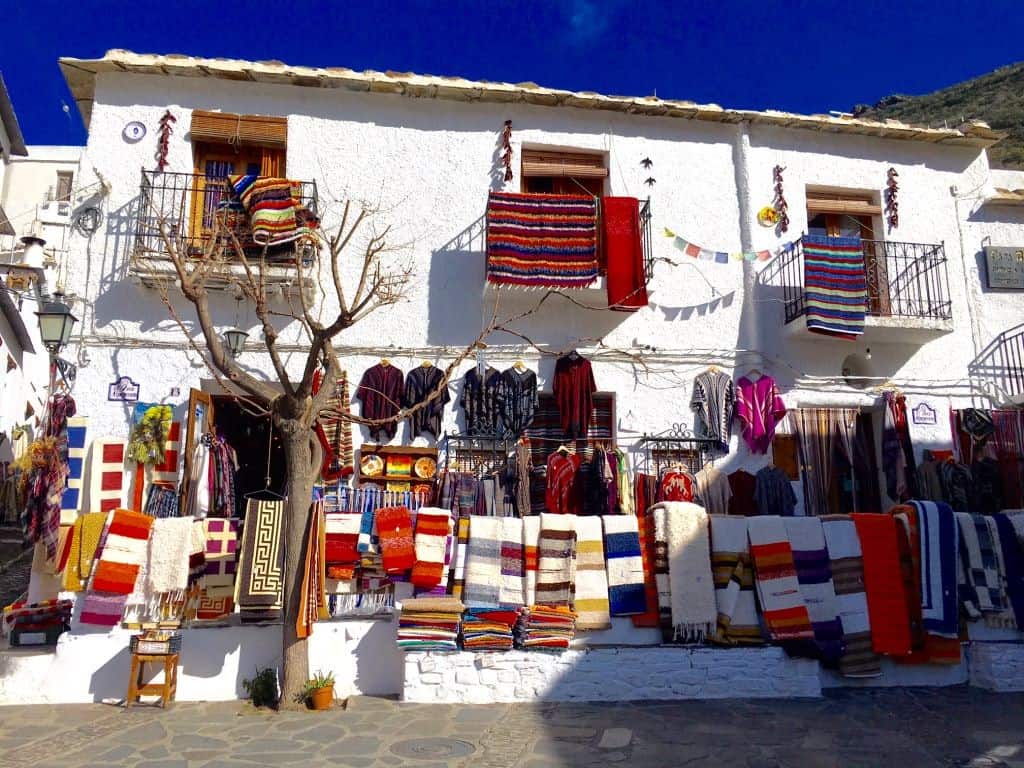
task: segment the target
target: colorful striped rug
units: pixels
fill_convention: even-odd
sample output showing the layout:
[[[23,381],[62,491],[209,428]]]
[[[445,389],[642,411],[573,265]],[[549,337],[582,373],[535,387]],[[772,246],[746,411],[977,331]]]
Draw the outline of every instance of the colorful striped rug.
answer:
[[[86,437],[88,418],[76,416],[67,419],[68,449],[68,474],[66,486],[61,498],[61,522],[65,524],[73,524],[81,508],[82,496],[82,482],[86,452]]]
[[[792,549],[787,536],[784,519],[776,515],[748,518],[748,533],[756,576],[756,582],[764,619],[770,638],[775,641],[805,642],[814,640],[814,629],[800,590]]]
[[[576,549],[575,515],[563,514],[541,513],[541,517],[538,551],[538,570],[536,588],[536,605],[559,607],[571,607],[574,596],[574,564]]]
[[[600,516],[577,516],[575,526],[576,540],[575,590],[574,607],[577,613],[577,628],[583,630],[607,629],[611,624],[609,609],[608,581],[605,563],[602,535],[602,522]]]
[[[717,627],[713,642],[725,645],[762,645],[764,641],[759,625],[755,593],[753,564],[750,555],[747,518],[741,516],[711,515],[711,558],[717,610]]]
[[[643,562],[639,539],[638,520],[635,515],[604,515],[602,519],[604,531],[604,549],[607,562],[608,590],[611,616],[638,615],[644,613],[646,609]]]
[[[562,288],[585,287],[598,278],[597,243],[597,204],[595,198],[586,195],[526,194],[491,192],[486,213],[487,235],[487,279],[490,283],[537,287]]]
[[[859,238],[804,235],[803,240],[805,306],[807,329],[814,332],[851,339],[863,334],[866,308],[867,289],[862,246]]]
[[[786,531],[789,538],[801,594],[808,611],[814,631],[819,658],[827,666],[836,667],[843,652],[843,631],[839,616],[839,606],[834,586],[829,556],[821,520],[816,517],[793,517],[784,519]]]
[[[466,605],[474,607],[496,607],[500,604],[501,572],[502,518],[475,516],[470,519],[469,537],[465,562],[465,582],[461,597]]]
[[[318,225],[316,218],[300,204],[301,184],[286,179],[251,175],[233,175],[228,178],[232,193],[241,202],[249,216],[253,241],[259,245],[278,245],[311,235]]]

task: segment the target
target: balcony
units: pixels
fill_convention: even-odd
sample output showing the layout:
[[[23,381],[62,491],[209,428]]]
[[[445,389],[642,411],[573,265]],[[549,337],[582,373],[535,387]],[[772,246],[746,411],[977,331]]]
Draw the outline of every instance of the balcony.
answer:
[[[968,366],[969,375],[980,384],[984,390],[990,392],[995,400],[1004,404],[1018,406],[1024,405],[1024,323],[998,334]]]
[[[867,300],[864,335],[865,342],[923,342],[952,331],[952,312],[944,245],[874,240],[861,240],[867,289]],[[803,323],[795,322],[806,313],[806,297],[804,281],[803,241],[796,242],[791,250],[780,257],[779,272],[783,289],[784,314],[788,334],[808,333]]]
[[[202,260],[214,245],[222,243],[227,246],[236,238],[247,256],[256,261],[265,257],[267,278],[276,283],[287,283],[295,279],[296,240],[269,246],[255,240],[251,216],[230,194],[226,177],[214,178],[199,174],[171,173],[143,170],[134,233],[132,273],[146,284],[173,274],[163,232],[181,253],[192,259]],[[293,181],[293,198],[301,215],[315,221],[318,208],[317,186],[314,181]],[[225,263],[213,277],[215,282],[229,282],[232,274],[242,274],[242,267],[230,250],[225,252]],[[316,249],[303,240],[299,253],[304,263],[311,263]]]
[[[533,281],[525,276],[508,277],[507,251],[497,256],[492,251],[488,216],[484,216],[487,288],[535,288],[557,290],[603,292],[607,290],[606,245],[603,241],[604,223],[602,207],[599,203],[593,216],[595,236],[594,259],[597,277],[587,284],[559,284],[559,276],[542,269],[551,281],[547,282],[542,278]],[[641,280],[649,293],[654,263],[652,252],[651,217],[651,203],[648,199],[639,201],[638,213],[639,221],[639,243],[642,256]],[[539,244],[541,238],[547,239],[549,233],[536,231],[528,223],[520,222],[513,226],[524,234],[516,235],[515,239],[529,246],[532,239],[537,238],[539,247],[543,247],[549,243]],[[563,247],[560,243],[553,252],[556,258],[571,253],[576,243]],[[515,255],[528,271],[530,256],[526,247],[523,252]],[[550,195],[535,195],[539,200]],[[497,270],[499,260],[505,261]]]

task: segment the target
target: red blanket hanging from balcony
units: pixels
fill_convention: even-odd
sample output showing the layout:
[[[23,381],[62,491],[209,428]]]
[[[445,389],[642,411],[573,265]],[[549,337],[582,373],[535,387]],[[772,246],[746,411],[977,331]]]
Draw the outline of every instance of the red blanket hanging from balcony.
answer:
[[[604,197],[601,202],[602,208],[602,242],[607,270],[607,291],[609,307],[614,310],[632,312],[647,305],[646,277],[644,267],[638,199],[628,197]]]

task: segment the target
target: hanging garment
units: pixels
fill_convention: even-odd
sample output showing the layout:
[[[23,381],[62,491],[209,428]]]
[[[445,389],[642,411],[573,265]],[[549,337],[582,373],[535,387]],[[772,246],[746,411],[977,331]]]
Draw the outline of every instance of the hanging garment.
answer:
[[[800,590],[812,624],[818,656],[825,666],[836,667],[843,652],[843,631],[839,613],[839,605],[835,590],[825,536],[821,520],[815,517],[794,517],[785,519],[785,529],[790,542]]]
[[[559,414],[561,430],[566,437],[583,439],[587,437],[594,408],[593,395],[597,389],[590,361],[573,352],[568,355],[559,358],[556,363],[553,386],[553,391]]]
[[[475,366],[466,372],[463,378],[463,387],[460,399],[460,405],[464,409],[467,433],[471,435],[495,435],[499,433],[500,419],[500,406],[499,397],[501,389],[502,376],[494,367],[487,367],[483,374]]]
[[[235,486],[235,476],[238,469],[238,465],[236,451],[221,437],[215,440],[211,450],[211,455],[214,478],[210,516],[230,518],[237,516]]]
[[[712,465],[706,465],[694,476],[696,483],[696,495],[698,502],[702,504],[709,514],[728,514],[732,493],[730,484],[726,475]]]
[[[580,478],[582,482],[583,505],[582,514],[593,515],[604,515],[613,512],[617,504],[617,487],[613,470],[610,463],[610,455],[601,448],[596,448],[593,453],[591,460],[580,468]]]
[[[207,516],[210,509],[211,485],[209,481],[210,471],[210,448],[206,439],[198,439],[196,443],[190,468],[183,515],[202,519]]]
[[[789,418],[799,443],[802,482],[804,494],[804,513],[808,515],[823,515],[829,512],[828,500],[829,478],[832,467],[839,414],[830,409],[822,408],[808,408],[789,411]]]
[[[842,632],[843,652],[839,659],[839,671],[845,678],[876,677],[881,675],[881,659],[873,650],[867,600],[864,582],[864,564],[857,529],[850,515],[828,515],[821,518],[827,546],[834,585],[838,603]]]
[[[797,499],[788,476],[777,467],[771,466],[760,469],[755,478],[755,487],[754,496],[758,515],[777,515],[788,517],[794,514]]]
[[[742,517],[730,517],[713,514],[710,518],[711,530],[711,560],[715,591],[717,618],[716,632],[712,639],[715,643],[729,646],[740,645],[759,645],[764,643],[758,620],[755,592],[753,563],[750,556],[747,520]]]
[[[404,395],[404,384],[402,372],[392,365],[378,363],[365,371],[355,395],[362,405],[361,416],[370,420],[391,419],[400,411]],[[370,437],[379,442],[387,442],[394,438],[398,428],[396,419],[378,424],[367,425]]]
[[[531,514],[531,489],[530,484],[533,468],[532,451],[528,441],[521,441],[516,445],[514,463],[515,477],[514,481],[515,489],[515,503],[516,513],[521,517],[525,517]]]
[[[943,497],[953,510],[959,512],[969,511],[972,496],[973,480],[970,468],[964,464],[951,461],[942,462],[940,475],[943,487]]]
[[[919,465],[918,470],[919,494],[922,500],[945,501],[943,494],[941,478],[941,468],[938,462],[930,457],[930,451],[925,451],[925,460]]]
[[[610,627],[608,581],[604,554],[602,520],[598,516],[577,516],[575,522],[576,548],[574,571],[574,594],[573,607],[577,614],[577,629],[590,630],[598,630]]]
[[[896,502],[906,501],[909,497],[908,488],[906,480],[906,462],[895,424],[895,414],[896,406],[893,393],[886,391],[884,395],[886,405],[883,420],[882,443],[882,451],[883,467],[886,478],[886,490],[889,497]]]
[[[639,210],[641,205],[635,197],[602,197],[601,202],[602,245],[607,273],[607,293],[609,309],[618,311],[633,312],[648,304]]]
[[[977,458],[971,467],[973,482],[972,488],[973,492],[970,507],[971,511],[982,514],[989,515],[994,514],[1004,508],[1002,477],[999,464],[995,459],[989,457]]]
[[[764,621],[770,639],[774,641],[801,644],[814,641],[814,632],[809,614],[800,590],[792,550],[787,536],[784,519],[775,515],[747,518],[751,557],[754,564],[757,591]]]
[[[730,488],[730,496],[727,514],[732,515],[752,516],[758,514],[755,498],[755,494],[757,482],[754,475],[744,470],[738,470],[727,476]]]
[[[736,396],[735,413],[741,424],[743,438],[753,454],[765,454],[772,442],[776,428],[787,412],[775,381],[771,376],[762,375],[755,382],[744,376],[736,382]]]
[[[633,482],[626,453],[617,447],[613,452],[613,461],[615,462],[618,503],[618,513],[633,516],[636,508],[635,504]]]
[[[535,372],[529,369],[520,370],[514,366],[502,372],[498,392],[498,400],[500,419],[507,433],[518,436],[532,424],[539,401],[537,377]]]
[[[696,413],[697,419],[696,430],[699,435],[715,440],[721,450],[727,451],[731,435],[731,428],[735,405],[735,391],[731,378],[725,373],[710,369],[695,377],[691,402],[691,409]]]
[[[580,490],[577,481],[577,477],[581,464],[579,455],[557,450],[548,457],[547,468],[547,487],[545,497],[546,507],[549,512],[575,514],[579,513],[581,507]]]
[[[296,624],[296,637],[307,638],[313,633],[314,624],[320,619],[329,618],[325,588],[324,556],[325,552],[324,517],[324,500],[320,499],[313,503],[309,515],[309,522],[305,547],[306,551],[299,596],[300,602]]]
[[[999,410],[991,412],[996,432],[990,440],[995,450],[997,460],[999,464],[1004,508],[1018,508],[1024,505],[1024,412],[1017,410]]]
[[[444,373],[434,365],[425,366],[421,365],[411,370],[406,376],[403,404],[408,409],[425,402],[424,406],[409,417],[410,435],[413,438],[423,433],[428,433],[436,440],[441,434],[441,424],[445,405],[450,399],[448,388],[444,381]],[[440,391],[434,397],[436,390]]]
[[[692,502],[695,496],[696,482],[693,476],[688,472],[680,470],[669,470],[662,475],[657,496],[657,501],[676,502]]]

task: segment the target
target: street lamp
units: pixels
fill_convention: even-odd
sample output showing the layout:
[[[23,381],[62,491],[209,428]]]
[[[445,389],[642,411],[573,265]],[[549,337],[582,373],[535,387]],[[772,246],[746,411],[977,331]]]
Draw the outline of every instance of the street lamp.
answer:
[[[61,301],[61,294],[54,294],[54,301],[48,301],[42,305],[37,315],[41,338],[44,345],[54,358],[70,340],[73,327],[78,320],[71,312],[71,308]]]
[[[243,330],[237,328],[233,328],[224,332],[224,339],[228,349],[229,353],[233,359],[237,359],[241,355],[244,350],[244,346],[249,334]]]

